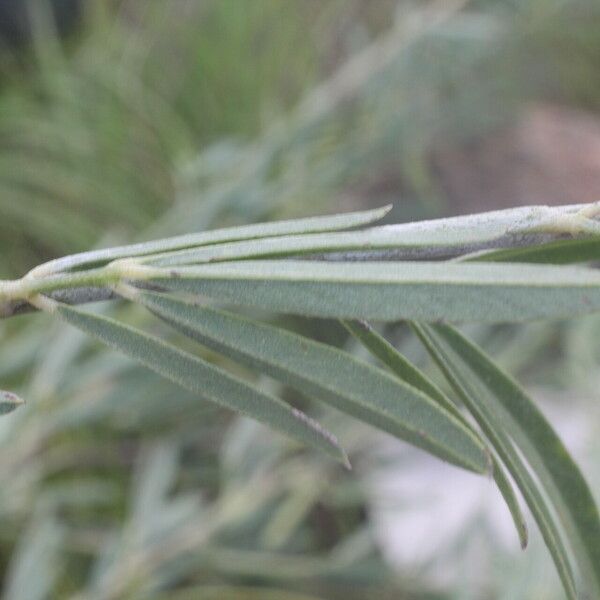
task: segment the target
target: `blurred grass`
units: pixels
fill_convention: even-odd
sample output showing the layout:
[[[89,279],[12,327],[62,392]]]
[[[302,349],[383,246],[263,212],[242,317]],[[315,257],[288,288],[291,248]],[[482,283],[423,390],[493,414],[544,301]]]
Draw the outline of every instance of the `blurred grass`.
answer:
[[[282,3],[275,1],[241,3],[231,0],[220,2],[122,3],[116,18],[107,12],[103,1],[89,2],[85,30],[65,48],[57,43],[40,10],[35,43],[24,75],[18,61],[6,60],[4,93],[0,96],[0,180],[3,218],[0,225],[2,240],[13,240],[2,249],[2,274],[15,276],[44,257],[83,249],[113,229],[124,237],[141,230],[175,202],[177,164],[195,154],[199,146],[227,135],[246,138],[257,133],[266,115],[283,114],[307,86],[314,82],[319,71],[317,39],[331,24],[337,2]]]
[[[542,98],[598,109],[598,9],[592,0],[506,2],[438,3],[343,0],[214,0],[159,3],[89,1],[83,27],[61,45],[40,19],[34,46],[20,58],[3,54],[0,99],[0,277],[15,277],[44,259],[102,244],[239,222],[396,201],[395,220],[437,214],[446,208],[427,157],[435,141],[470,139],[515,118],[524,102]],[[189,586],[191,597],[206,586],[285,588],[287,593],[328,598],[466,598],[465,580],[438,594],[428,572],[395,573],[384,560],[374,528],[362,475],[381,466],[374,434],[333,414],[321,415],[339,433],[357,468],[349,474],[279,439],[253,423],[220,413],[115,355],[101,351],[70,330],[34,316],[0,324],[0,377],[29,401],[27,407],[0,421],[0,575],[5,600],[57,598],[160,598]],[[595,389],[594,368],[600,355],[596,319],[589,324],[532,327],[524,331],[482,329],[474,332],[510,366],[537,383],[550,382],[555,389]],[[499,549],[497,561],[483,577],[486,597],[502,597],[505,581],[497,563],[512,564]],[[345,339],[323,326],[313,335]],[[123,316],[157,328],[137,312]],[[303,402],[287,390],[276,388],[291,400]]]

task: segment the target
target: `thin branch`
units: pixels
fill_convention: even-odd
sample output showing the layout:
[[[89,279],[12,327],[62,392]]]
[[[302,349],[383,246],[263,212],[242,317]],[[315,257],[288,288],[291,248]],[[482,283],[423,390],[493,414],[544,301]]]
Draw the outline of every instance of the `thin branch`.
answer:
[[[600,234],[600,223],[596,219],[600,210],[600,203],[554,207],[542,206],[523,207],[466,216],[376,227],[364,230],[370,237],[369,244],[360,243],[361,232],[356,232],[356,248],[340,251],[307,253],[301,256],[288,255],[284,258],[300,258],[306,260],[337,261],[436,261],[454,259],[475,253],[501,249],[532,247],[563,240],[596,237]],[[25,299],[32,294],[44,294],[57,301],[73,305],[115,299],[112,286],[120,282],[132,279],[139,285],[145,286],[144,281],[151,278],[155,269],[139,263],[133,258],[124,258],[90,270],[43,273],[43,269],[37,268],[19,281],[0,282],[0,319],[37,310]],[[109,249],[58,259],[61,264],[68,266],[82,262],[92,264],[111,253]],[[139,250],[136,245],[128,248]],[[379,233],[382,241],[378,245]],[[46,265],[57,265],[55,261]]]
[[[59,290],[49,293],[48,296],[55,301],[71,305],[76,305],[110,300],[118,298],[111,289],[98,287],[84,287]],[[0,303],[0,318],[7,318],[37,311],[38,309],[27,302],[23,300],[14,300]]]

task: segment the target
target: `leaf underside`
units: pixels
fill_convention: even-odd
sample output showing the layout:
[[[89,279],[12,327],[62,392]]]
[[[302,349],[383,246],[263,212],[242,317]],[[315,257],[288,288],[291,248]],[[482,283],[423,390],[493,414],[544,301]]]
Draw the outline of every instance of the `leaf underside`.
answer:
[[[516,322],[540,319],[565,318],[600,310],[600,272],[582,267],[511,264],[390,262],[333,263],[306,261],[257,261],[249,260],[173,269],[159,269],[151,280],[160,287],[208,296],[223,302],[256,307],[272,311],[316,317],[385,321],[408,320],[423,321]]]
[[[447,461],[480,473],[489,471],[489,456],[484,445],[475,433],[452,414],[417,389],[398,380],[386,372],[358,359],[346,352],[285,330],[224,311],[200,305],[169,296],[141,291],[137,296],[138,301],[183,333],[214,350],[267,374],[318,400],[327,402],[343,412],[386,431],[434,454]]]
[[[388,206],[377,209],[322,217],[313,217],[284,221],[263,223],[206,231],[153,241],[81,253],[52,261],[43,266],[44,270],[53,272],[96,267],[118,259],[140,257],[161,253],[172,252],[242,240],[253,240],[270,237],[344,230],[367,225],[383,218],[392,207]]]
[[[413,385],[441,405],[447,408],[468,426],[468,423],[456,406],[431,380],[399,352],[382,336],[375,331],[368,323],[362,322],[343,321],[342,323],[355,338],[362,344],[376,357],[401,379]],[[493,477],[506,503],[513,520],[522,549],[528,545],[528,528],[512,485],[505,473],[501,463],[496,456],[492,454],[493,472]]]
[[[347,465],[347,458],[332,435],[307,416],[278,399],[263,392],[217,367],[197,357],[120,322],[64,305],[58,305],[57,312],[62,319],[130,357],[166,378],[199,395],[205,400],[219,404],[253,418],[306,445],[315,447]]]
[[[464,402],[515,479],[540,529],[553,558],[568,597],[576,598],[574,578],[565,539],[574,555],[585,585],[589,587],[593,597],[597,597],[598,586],[600,523],[595,502],[581,473],[556,434],[532,401],[508,375],[504,373],[479,349],[456,330],[446,325],[431,326],[412,323],[413,327],[448,380]],[[538,481],[532,478],[529,469],[533,469]]]

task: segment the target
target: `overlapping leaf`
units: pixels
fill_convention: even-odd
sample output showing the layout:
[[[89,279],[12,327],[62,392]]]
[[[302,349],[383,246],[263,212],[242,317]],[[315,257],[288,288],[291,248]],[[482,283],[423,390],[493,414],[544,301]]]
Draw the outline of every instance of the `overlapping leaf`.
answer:
[[[305,415],[202,359],[118,322],[55,303],[65,294],[89,288],[96,299],[112,297],[114,290],[142,304],[183,333],[218,352],[276,378],[302,392],[464,468],[481,473],[490,470],[510,510],[523,546],[528,539],[524,520],[504,463],[537,521],[569,598],[577,598],[571,557],[594,597],[600,595],[600,519],[591,491],[559,439],[526,394],[482,352],[449,326],[412,325],[494,448],[489,450],[471,423],[445,393],[364,322],[370,320],[513,322],[570,317],[600,310],[600,271],[568,265],[598,259],[600,245],[595,215],[598,208],[570,207],[532,207],[444,220],[343,232],[381,218],[385,210],[227,229],[75,255],[40,266],[20,282],[4,282],[4,293],[10,302],[34,302],[203,398],[246,414],[299,441],[346,460],[335,439]],[[276,327],[165,294],[180,291],[268,311],[340,319],[350,332],[390,370],[382,370],[343,351]],[[13,396],[0,393],[0,413],[10,411],[19,403]],[[537,242],[529,247],[472,252],[513,242]],[[437,258],[460,256],[452,262],[401,262],[397,259]],[[86,301],[89,295],[78,294],[73,301]],[[43,300],[46,293],[54,294],[54,301]],[[565,232],[576,239],[563,239]]]
[[[285,221],[262,223],[207,231],[147,242],[81,253],[55,260],[36,268],[37,273],[50,273],[67,270],[86,268],[93,268],[117,259],[146,256],[153,254],[169,252],[241,240],[246,240],[341,230],[363,226],[381,219],[391,209],[387,206],[379,209],[321,217],[313,217]]]
[[[453,402],[422,372],[391,345],[386,339],[371,328],[368,323],[344,321],[343,324],[357,340],[361,342],[367,349],[401,379],[409,383],[426,394],[454,414],[467,426],[469,426],[466,420]],[[517,498],[512,485],[497,457],[492,455],[493,467],[493,477],[506,503],[514,522],[522,548],[526,547],[528,543],[528,529]]]
[[[305,415],[282,401],[259,390],[217,367],[160,340],[115,320],[59,304],[56,309],[57,314],[67,322],[118,350],[166,378],[199,395],[203,399],[216,403],[251,417],[304,444],[314,447],[347,464],[347,459],[334,437]]]
[[[254,261],[250,260],[172,269],[157,269],[152,281],[165,288],[207,295],[222,301],[254,306],[273,311],[311,316],[390,321],[405,319],[425,321],[447,320],[454,321],[515,322],[546,318],[564,318],[600,310],[600,272],[580,267],[509,264],[402,262],[329,263],[308,261]]]
[[[598,525],[597,509],[587,486],[577,467],[558,438],[539,411],[514,382],[480,351],[457,332],[446,326],[413,325],[415,330],[452,385],[475,418],[516,481],[540,529],[553,558],[568,597],[573,599],[577,598],[573,573],[564,539],[564,532],[557,526],[560,520],[566,527],[566,531],[586,583],[595,594],[597,582]],[[529,467],[534,467],[539,483],[530,475]],[[514,448],[513,441],[517,441],[519,452]]]
[[[559,518],[562,522],[582,573],[593,597],[600,597],[600,519],[594,499],[588,485],[575,462],[551,426],[533,401],[511,376],[503,371],[480,349],[454,328],[444,325],[436,325],[429,328],[436,336],[456,357],[454,368],[467,369],[472,380],[478,380],[485,389],[495,412],[499,415],[498,425],[511,434],[528,463],[533,467]]]
[[[211,348],[272,376],[315,398],[328,402],[342,411],[412,443],[448,461],[477,472],[486,472],[489,468],[489,455],[477,435],[456,416],[415,388],[397,380],[389,374],[340,350],[281,329],[236,315],[164,295],[140,291],[133,297],[145,306],[187,335]]]

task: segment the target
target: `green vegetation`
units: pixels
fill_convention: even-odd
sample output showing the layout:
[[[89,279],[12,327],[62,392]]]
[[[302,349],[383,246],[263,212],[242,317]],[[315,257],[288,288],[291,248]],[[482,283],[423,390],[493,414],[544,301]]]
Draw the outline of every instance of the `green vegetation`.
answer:
[[[528,102],[551,101],[597,110],[600,87],[597,82],[598,10],[594,2],[412,2],[344,0],[222,0],[158,3],[91,0],[79,31],[59,43],[40,13],[33,44],[17,56],[0,53],[0,383],[0,453],[0,583],[2,600],[166,598],[330,600],[577,597],[577,592],[600,596],[598,496],[600,474],[592,461],[598,441],[597,378],[600,291],[597,206],[532,207],[449,219],[421,221],[462,211],[447,198],[431,153],[440,146],[456,147],[515,122]],[[458,532],[450,533],[467,480],[490,485],[485,507],[499,497],[516,528],[506,546],[496,530],[496,514],[473,508]],[[410,517],[417,508],[432,507],[441,488],[454,495],[434,532],[386,530],[381,502]],[[432,492],[416,499],[405,491],[385,495],[381,482],[406,481],[418,470]],[[413,565],[396,560],[389,547],[390,534],[425,558]],[[574,436],[564,435],[565,416],[582,417]]]

